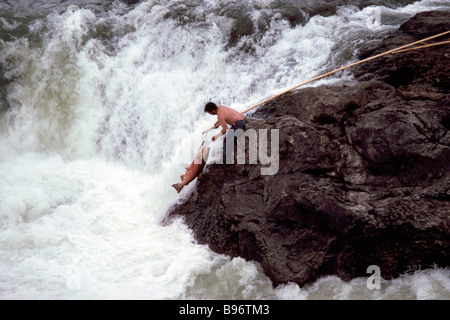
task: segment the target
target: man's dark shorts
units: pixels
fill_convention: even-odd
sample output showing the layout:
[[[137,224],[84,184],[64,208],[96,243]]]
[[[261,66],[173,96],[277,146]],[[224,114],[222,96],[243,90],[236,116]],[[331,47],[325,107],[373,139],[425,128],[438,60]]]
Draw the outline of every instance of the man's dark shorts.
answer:
[[[223,143],[223,162],[224,164],[229,163],[233,163],[233,161],[231,158],[232,152],[234,149],[234,143],[237,139],[237,135],[234,135],[234,139],[227,139],[229,136],[228,131],[224,138]],[[246,124],[248,123],[247,117],[242,120],[237,121],[229,128],[234,130],[235,131],[241,128],[244,132],[246,128]],[[227,159],[227,152],[228,154],[228,162]],[[229,150],[229,152],[226,151]]]

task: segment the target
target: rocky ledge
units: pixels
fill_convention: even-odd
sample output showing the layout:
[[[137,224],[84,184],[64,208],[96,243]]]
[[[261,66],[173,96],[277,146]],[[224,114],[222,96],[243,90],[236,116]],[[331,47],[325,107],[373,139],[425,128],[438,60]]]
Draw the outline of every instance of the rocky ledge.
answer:
[[[306,88],[288,93],[259,108],[248,128],[279,129],[279,171],[274,175],[260,175],[260,164],[226,165],[212,164],[207,166],[204,177],[198,181],[193,192],[170,210],[168,217],[183,216],[199,243],[207,244],[216,252],[259,262],[274,284],[294,282],[302,286],[324,275],[336,275],[345,280],[367,275],[368,266],[377,264],[384,279],[390,279],[404,273],[435,266],[449,267],[450,257],[450,103],[449,86],[450,64],[449,45],[445,45],[383,57],[352,69],[358,81],[347,85]],[[361,53],[361,59],[450,29],[450,12],[433,12],[419,13],[378,45]],[[435,39],[443,42],[450,37]]]

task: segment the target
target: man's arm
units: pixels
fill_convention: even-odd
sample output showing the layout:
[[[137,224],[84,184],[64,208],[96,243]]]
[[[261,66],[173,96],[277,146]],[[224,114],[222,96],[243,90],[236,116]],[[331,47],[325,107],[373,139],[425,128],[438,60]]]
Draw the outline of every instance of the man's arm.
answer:
[[[228,129],[227,124],[224,118],[218,116],[218,122],[215,124],[219,123],[222,127],[222,128],[221,132],[220,132],[212,138],[212,141],[214,141],[221,136],[225,134]]]

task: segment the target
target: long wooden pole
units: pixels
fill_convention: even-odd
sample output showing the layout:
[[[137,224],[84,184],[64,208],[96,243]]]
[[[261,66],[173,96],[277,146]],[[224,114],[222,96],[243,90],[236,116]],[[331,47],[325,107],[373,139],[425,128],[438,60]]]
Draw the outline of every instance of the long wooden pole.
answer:
[[[271,97],[264,100],[241,112],[243,114],[255,108],[284,94],[307,84],[325,77],[346,69],[363,63],[371,60],[376,59],[389,54],[395,54],[403,52],[425,48],[450,43],[447,41],[415,47],[416,48],[405,49],[417,44],[437,38],[445,35],[450,33],[450,30],[449,30],[442,33],[428,37],[424,39],[407,44],[387,51],[365,59],[361,60],[340,68],[336,69],[332,71],[313,78],[309,80],[288,89]],[[204,131],[202,134],[207,132],[216,128],[216,126],[212,126],[212,127]]]
[[[445,41],[439,42],[434,43],[420,46],[407,49],[399,50],[392,53],[394,54],[401,53],[411,51],[420,49],[425,48],[427,48],[440,45],[446,44],[450,44],[450,39],[449,41]]]
[[[450,33],[450,30],[445,32],[408,44],[385,52],[356,62],[321,75],[311,79],[293,87],[262,101],[251,107],[241,112],[242,114],[247,112],[265,103],[282,95],[299,87],[320,79],[330,75],[346,69],[360,64],[389,54],[395,54],[402,51],[401,50],[414,45],[442,36],[446,34]],[[410,49],[413,50],[419,49],[426,46]]]

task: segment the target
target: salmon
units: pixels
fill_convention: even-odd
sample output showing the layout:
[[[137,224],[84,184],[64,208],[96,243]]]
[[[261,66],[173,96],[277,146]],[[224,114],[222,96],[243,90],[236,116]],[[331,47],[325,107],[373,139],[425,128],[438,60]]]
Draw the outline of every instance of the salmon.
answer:
[[[199,176],[201,177],[202,172],[207,160],[209,153],[210,148],[208,146],[197,153],[197,154],[184,175],[180,176],[182,182],[171,185],[177,190],[179,194],[183,187],[189,184],[194,179]]]

